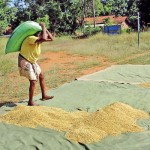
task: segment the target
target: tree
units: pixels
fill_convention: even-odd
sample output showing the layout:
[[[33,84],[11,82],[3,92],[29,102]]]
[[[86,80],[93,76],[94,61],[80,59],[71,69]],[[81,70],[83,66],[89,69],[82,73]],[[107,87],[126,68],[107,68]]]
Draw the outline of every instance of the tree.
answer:
[[[103,5],[103,9],[104,9],[102,13],[101,11],[101,15],[110,15],[112,12],[112,6],[111,2],[110,2],[106,0],[101,0],[101,2]]]
[[[148,0],[140,0],[139,3],[139,8],[140,12],[141,20],[143,23],[144,24],[150,23],[150,1]]]
[[[43,17],[46,13],[49,17],[49,29],[53,32],[59,32],[58,27],[59,29],[60,22],[62,21],[62,17],[63,15],[60,7],[59,2],[53,1],[54,2],[50,1],[48,2],[47,2],[42,6],[40,8],[38,13],[39,15],[39,16]]]
[[[77,21],[80,17],[81,19],[82,13],[82,12],[79,6],[79,4],[81,4],[79,0],[73,0],[75,1],[67,0],[65,2],[62,0],[60,0],[60,6],[62,13],[62,20],[60,22],[59,29],[58,27],[59,31],[63,32],[64,31],[71,34],[74,33],[78,26],[78,23]]]
[[[15,15],[17,16],[15,20],[12,21],[13,26],[16,27],[22,22],[30,20],[34,21],[40,16],[36,15],[38,14],[39,6],[39,4],[35,3],[38,1],[34,0],[15,0],[14,3],[14,5],[18,10]]]
[[[1,35],[4,29],[5,31],[5,29],[8,25],[9,23],[10,25],[11,20],[14,20],[15,19],[15,15],[14,15],[17,10],[16,8],[11,8],[10,3],[12,1],[8,0],[0,0],[0,33]]]
[[[128,0],[116,0],[118,1],[114,0],[108,0],[105,2],[109,3],[110,6],[111,4],[112,11],[111,9],[112,13],[113,14],[116,16],[125,16],[127,13],[128,4]]]
[[[81,0],[73,0],[75,1],[69,0],[64,0],[66,1],[60,0],[52,0],[54,1],[46,0],[16,0],[14,1],[13,2],[13,6],[10,7],[10,11],[13,8],[17,8],[15,13],[13,14],[14,18],[10,18],[6,17],[6,13],[7,11],[2,9],[1,12],[1,17],[2,23],[1,27],[3,27],[3,24],[7,24],[8,20],[11,22],[14,28],[18,26],[22,22],[30,20],[40,22],[40,21],[44,21],[46,24],[47,28],[53,32],[70,33],[72,34],[76,30],[78,26],[78,22],[77,21],[82,15],[82,11],[81,7],[83,8],[81,5]],[[1,0],[0,0],[1,8],[7,8],[5,2],[8,2],[8,0],[3,1]],[[10,15],[7,15],[8,16],[10,17]]]
[[[138,18],[137,14],[139,10],[138,5],[138,1],[136,0],[130,0],[128,3],[128,11],[129,9],[128,14],[128,19],[129,23],[132,28],[137,28],[137,18]]]
[[[85,0],[85,16],[88,17],[93,17],[93,0]],[[95,16],[98,16],[104,13],[104,9],[103,5],[100,0],[94,0],[95,6],[94,5],[95,11]]]

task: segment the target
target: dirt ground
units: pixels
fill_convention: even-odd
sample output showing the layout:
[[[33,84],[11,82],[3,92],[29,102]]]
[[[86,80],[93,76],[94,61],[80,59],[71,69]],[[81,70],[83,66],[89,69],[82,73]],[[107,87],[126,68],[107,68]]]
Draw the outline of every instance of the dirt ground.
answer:
[[[47,52],[43,54],[42,54],[40,59],[39,61],[39,65],[40,65],[43,72],[45,72],[51,69],[54,65],[58,65],[62,67],[67,67],[71,68],[69,67],[75,68],[75,65],[71,64],[74,62],[79,62],[77,63],[84,62],[92,57],[90,56],[85,56],[71,55],[64,52]],[[84,70],[83,69],[81,74],[84,75],[92,73],[97,71],[102,70],[114,64],[112,63],[111,63],[104,58],[102,57],[97,57],[97,58],[101,65],[100,66],[96,66],[89,69]]]
[[[46,52],[42,54],[40,59],[39,62],[39,63],[41,67],[43,72],[45,72],[51,69],[54,65],[58,65],[62,67],[76,68],[75,67],[75,66],[71,64],[74,62],[84,62],[91,58],[93,56],[81,56],[68,54],[65,52]],[[98,60],[100,65],[98,65],[89,69],[82,70],[81,76],[82,75],[84,75],[96,72],[97,71],[99,71],[111,66],[114,65],[118,64],[124,61],[125,61],[139,57],[149,54],[150,54],[150,51],[147,51],[147,52],[140,54],[131,55],[131,56],[125,58],[125,59],[118,62],[111,62],[106,58],[98,56],[96,59]]]

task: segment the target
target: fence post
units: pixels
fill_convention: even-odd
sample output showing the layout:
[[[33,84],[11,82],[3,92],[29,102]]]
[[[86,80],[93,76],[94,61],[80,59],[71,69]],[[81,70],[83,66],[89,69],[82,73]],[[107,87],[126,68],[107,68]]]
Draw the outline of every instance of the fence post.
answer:
[[[93,19],[94,23],[94,29],[96,25],[95,18],[95,0],[92,0],[93,4],[93,17],[94,21]]]
[[[138,14],[138,49],[140,46],[140,20],[139,11]]]

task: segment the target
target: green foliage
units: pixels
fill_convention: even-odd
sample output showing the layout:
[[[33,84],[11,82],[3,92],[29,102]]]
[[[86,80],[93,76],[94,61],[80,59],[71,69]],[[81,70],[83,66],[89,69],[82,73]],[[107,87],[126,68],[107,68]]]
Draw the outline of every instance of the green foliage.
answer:
[[[44,22],[46,27],[47,28],[51,27],[49,25],[49,17],[50,16],[46,15],[43,17],[36,18],[38,19],[36,21],[39,23]]]
[[[104,14],[104,9],[103,2],[102,4],[100,0],[94,0],[94,7],[93,4],[93,0],[88,0],[84,1],[85,3],[85,16],[88,17],[93,17],[93,6],[95,10],[95,16],[101,16],[99,15]]]
[[[129,3],[128,9],[129,9],[128,15],[128,19],[131,27],[132,26],[134,28],[138,27],[137,26],[137,19],[138,15],[137,17],[138,7],[138,2],[135,0],[130,0]]]
[[[50,0],[33,0],[35,1],[29,0],[23,0],[25,1],[20,0],[16,0],[15,3],[15,5],[18,9],[17,15],[16,13],[17,18],[16,20],[12,22],[15,27],[19,25],[22,21],[25,21],[30,20],[40,22],[40,21],[44,21],[46,24],[47,28],[49,28],[52,32],[61,33],[67,33],[72,34],[76,30],[78,26],[77,19],[81,17],[81,11],[79,6],[78,8],[79,2],[78,0],[73,1],[69,0],[64,1],[60,0],[48,1]]]
[[[11,8],[9,5],[10,0],[0,0],[0,36],[4,30],[5,30],[8,25],[9,23],[10,25],[10,21],[15,19],[16,18],[15,15],[14,15],[17,10],[16,8]]]
[[[128,2],[128,0],[116,0],[118,1],[114,0],[110,0],[106,1],[112,6],[112,14],[113,14],[117,16],[123,16],[127,14]]]
[[[4,29],[5,29],[7,25],[11,23],[15,29],[20,23],[30,20],[40,22],[45,22],[46,26],[51,32],[55,32],[58,34],[74,34],[75,30],[82,26],[80,23],[81,18],[88,17],[93,17],[93,3],[94,1],[95,16],[107,15],[111,15],[114,14],[117,16],[121,16],[128,15],[128,19],[131,26],[135,28],[137,25],[137,11],[140,10],[141,14],[142,25],[146,24],[146,23],[150,22],[149,17],[150,19],[150,1],[146,0],[110,0],[74,0],[52,0],[54,1],[46,0],[17,0],[13,1],[13,5],[9,5],[12,0],[0,0],[0,35]],[[105,21],[107,25],[111,25],[112,24],[109,20],[105,20]]]
[[[113,23],[110,19],[109,17],[104,19],[104,24],[108,26],[113,24]]]
[[[103,0],[101,0],[101,2],[103,5],[103,9],[104,9],[102,13],[100,14],[103,15],[110,15],[112,11],[112,5],[109,1]]]
[[[68,5],[60,5],[62,16],[62,17],[59,21],[57,28],[58,28],[59,32],[64,33],[62,32],[66,33],[65,32],[70,34],[74,33],[78,26],[77,20],[80,16],[80,10],[78,6],[79,3],[77,2],[73,2],[68,0],[66,4]]]
[[[121,33],[131,33],[132,29],[131,31],[131,28],[126,28],[128,29],[123,29],[122,28]]]
[[[100,16],[100,14],[104,13],[104,8],[102,3],[98,0],[96,0],[95,3],[95,14],[96,16]]]
[[[88,36],[97,34],[97,33],[101,31],[101,28],[99,27],[95,27],[95,28],[90,26],[90,25],[86,28],[85,29],[84,35]]]
[[[38,15],[38,16],[42,17],[46,17],[44,16],[47,15],[49,16],[49,21],[48,19],[49,23],[49,29],[54,32],[58,32],[58,25],[59,23],[62,19],[62,14],[61,9],[59,3],[58,3],[54,1],[53,2],[51,1],[47,1],[49,2],[45,2],[43,5],[39,6]]]

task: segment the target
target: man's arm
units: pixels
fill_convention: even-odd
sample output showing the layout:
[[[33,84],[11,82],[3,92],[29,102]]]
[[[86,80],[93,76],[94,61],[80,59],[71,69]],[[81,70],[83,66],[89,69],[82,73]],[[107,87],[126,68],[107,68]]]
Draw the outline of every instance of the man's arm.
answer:
[[[54,39],[51,33],[46,29],[46,32],[48,36],[48,39],[51,41],[55,40]]]
[[[47,38],[47,34],[46,30],[47,30],[44,23],[40,23],[40,25],[42,28],[42,32],[41,39],[46,40]]]
[[[44,23],[39,24],[41,25],[42,29],[42,34],[36,41],[36,43],[40,43],[49,41],[53,41],[53,37],[51,33],[47,30]]]

